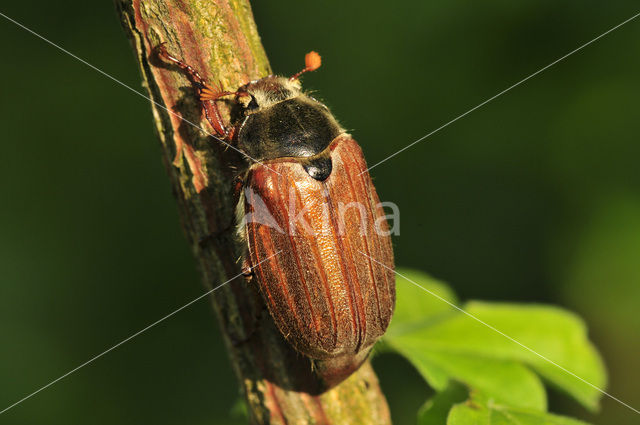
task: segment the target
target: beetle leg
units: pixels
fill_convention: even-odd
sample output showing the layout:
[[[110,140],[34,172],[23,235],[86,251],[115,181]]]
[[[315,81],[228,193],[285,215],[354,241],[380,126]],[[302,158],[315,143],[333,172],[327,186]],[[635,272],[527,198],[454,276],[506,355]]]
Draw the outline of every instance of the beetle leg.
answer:
[[[218,135],[228,140],[227,135],[227,130],[222,122],[222,118],[216,103],[214,101],[204,100],[201,97],[200,101],[205,114],[206,119],[214,129]]]
[[[181,60],[169,54],[166,48],[166,41],[157,46],[157,51],[159,56],[165,60],[172,63],[187,73],[192,81],[199,87],[204,87],[206,84],[206,82],[195,69]]]
[[[234,187],[234,204],[236,204],[239,202],[241,193],[244,185],[244,181],[242,177],[241,176],[237,176],[235,180]]]
[[[210,242],[214,240],[222,234],[222,232],[213,232],[200,237],[199,237],[198,241],[198,245],[201,249],[206,247],[209,243]]]
[[[166,43],[161,43],[157,48],[158,55],[163,59],[172,63],[186,73],[194,85],[203,110],[204,110],[206,119],[211,125],[219,137],[227,138],[227,130],[224,124],[219,110],[215,102],[216,98],[214,99],[210,98],[210,93],[226,93],[228,92],[218,91],[208,84],[204,78],[194,68],[183,61],[169,54],[166,48]]]
[[[209,243],[214,241],[219,238],[221,238],[224,234],[229,232],[232,227],[231,223],[224,228],[207,234],[198,238],[198,245],[201,249],[206,247]]]
[[[247,257],[244,257],[242,261],[242,275],[249,280],[250,280],[254,273],[253,274],[253,269]]]
[[[251,319],[249,330],[245,328],[245,336],[241,338],[230,334],[232,346],[239,346],[243,344],[249,343],[259,330],[265,317],[262,315],[268,315],[266,305],[262,304],[262,307],[257,310]]]
[[[226,138],[229,140],[233,140],[235,136],[236,128],[237,127],[229,127],[227,130],[226,134]]]

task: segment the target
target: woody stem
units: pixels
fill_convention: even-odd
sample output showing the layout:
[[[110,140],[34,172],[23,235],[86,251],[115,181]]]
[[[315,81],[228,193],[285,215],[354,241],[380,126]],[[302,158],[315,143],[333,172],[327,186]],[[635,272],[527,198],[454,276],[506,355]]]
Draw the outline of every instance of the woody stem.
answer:
[[[115,0],[125,29],[131,39],[149,95],[159,105],[153,104],[155,125],[161,141],[163,157],[180,209],[182,223],[199,264],[203,280],[209,288],[242,273],[242,265],[237,260],[243,252],[242,243],[234,237],[234,213],[233,186],[239,170],[247,166],[240,154],[217,143],[191,123],[211,132],[192,90],[183,90],[190,85],[184,74],[153,56],[154,48],[164,41],[167,49],[193,67],[208,81],[221,81],[225,87],[236,87],[253,79],[270,74],[271,70],[257,32],[248,0]],[[311,363],[299,355],[285,342],[266,311],[259,292],[241,276],[213,293],[212,303],[223,333],[224,341],[248,408],[252,424],[390,424],[389,410],[369,361],[344,382],[328,391],[319,392],[308,378]],[[223,102],[219,111],[226,120],[230,111]]]

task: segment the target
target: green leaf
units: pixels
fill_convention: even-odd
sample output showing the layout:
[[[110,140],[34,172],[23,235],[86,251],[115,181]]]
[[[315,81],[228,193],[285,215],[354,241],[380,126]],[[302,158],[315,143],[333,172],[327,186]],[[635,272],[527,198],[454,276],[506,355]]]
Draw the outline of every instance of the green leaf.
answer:
[[[584,422],[569,418],[537,411],[515,408],[497,404],[489,401],[488,405],[480,404],[474,401],[469,401],[465,403],[457,405],[451,410],[446,423],[448,425],[589,425]]]
[[[557,366],[562,367],[593,385],[602,388],[606,380],[603,365],[595,349],[587,338],[584,325],[578,317],[558,308],[545,306],[471,302],[464,306],[465,314],[430,293],[435,294],[453,304],[456,298],[444,285],[423,274],[400,270],[401,275],[407,277],[398,279],[396,313],[385,339],[387,344],[407,358],[436,390],[444,390],[453,378],[492,398],[494,403],[543,412],[546,408],[546,396],[540,380],[531,370],[532,369],[591,409],[596,408],[601,392]],[[416,284],[425,287],[428,292],[418,288]]]
[[[441,425],[446,423],[449,414],[454,405],[455,405],[468,399],[468,391],[466,387],[458,383],[452,382],[446,389],[438,393],[431,399],[426,402],[421,408],[418,413],[418,425]]]
[[[443,391],[439,392],[420,409],[418,416],[418,425],[440,425],[444,424],[451,425],[588,425],[583,422],[568,418],[529,409],[517,408],[499,404],[494,400],[477,391],[471,393],[471,400],[466,401],[469,397],[469,392],[463,385],[454,382]]]
[[[432,278],[428,274],[418,271],[406,269],[399,269],[396,280],[397,294],[397,307],[390,326],[387,332],[391,333],[398,332],[402,333],[415,327],[423,327],[427,325],[442,313],[450,312],[454,309],[449,303],[456,304],[457,300],[452,290],[445,284]]]
[[[605,385],[606,379],[603,365],[595,349],[587,339],[584,325],[578,317],[555,307],[471,302],[464,307],[466,312],[485,323],[478,321],[464,314],[460,314],[434,326],[426,328],[412,336],[405,335],[408,344],[414,343],[416,335],[423,343],[428,342],[431,347],[470,356],[506,360],[514,360],[529,365],[555,385],[568,393],[589,408],[596,408],[601,393],[582,379],[600,388]]]
[[[396,350],[410,360],[427,381],[437,390],[444,390],[452,378],[461,382],[471,388],[483,391],[502,403],[544,411],[546,407],[546,395],[541,381],[533,372],[526,367],[514,361],[507,361],[456,352],[443,348],[430,346],[428,341],[403,336],[390,343]]]

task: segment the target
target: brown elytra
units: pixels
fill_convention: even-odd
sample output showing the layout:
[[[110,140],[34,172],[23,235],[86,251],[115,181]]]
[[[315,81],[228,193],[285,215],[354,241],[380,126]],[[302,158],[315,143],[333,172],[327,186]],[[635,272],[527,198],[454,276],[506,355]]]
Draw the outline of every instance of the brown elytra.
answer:
[[[251,261],[259,285],[270,312],[283,335],[300,352],[314,359],[325,359],[367,351],[385,331],[391,319],[395,302],[394,268],[392,246],[384,213],[368,172],[360,147],[349,135],[341,135],[328,148],[332,164],[331,175],[322,181],[311,178],[297,158],[280,159],[252,166],[245,181],[245,210],[250,216],[245,228]],[[266,206],[267,210],[255,209],[256,204]]]

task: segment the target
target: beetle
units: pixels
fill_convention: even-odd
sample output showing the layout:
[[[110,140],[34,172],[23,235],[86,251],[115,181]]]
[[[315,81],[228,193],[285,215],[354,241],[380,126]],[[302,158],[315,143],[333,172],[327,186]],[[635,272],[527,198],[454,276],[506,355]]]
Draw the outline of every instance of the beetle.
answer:
[[[391,319],[395,304],[395,278],[392,246],[385,216],[359,145],[339,124],[326,106],[303,91],[299,78],[303,73],[317,69],[321,63],[320,55],[312,51],[305,56],[305,68],[289,78],[272,75],[250,82],[231,92],[208,84],[192,67],[169,54],[163,44],[159,46],[159,56],[186,72],[194,84],[206,117],[220,139],[231,144],[252,159],[240,179],[237,213],[238,234],[246,246],[246,262],[279,331],[296,350],[311,359],[327,381],[337,382],[347,376],[363,363],[375,342],[383,335]],[[240,117],[228,125],[223,122],[215,101],[231,95],[240,107]]]

